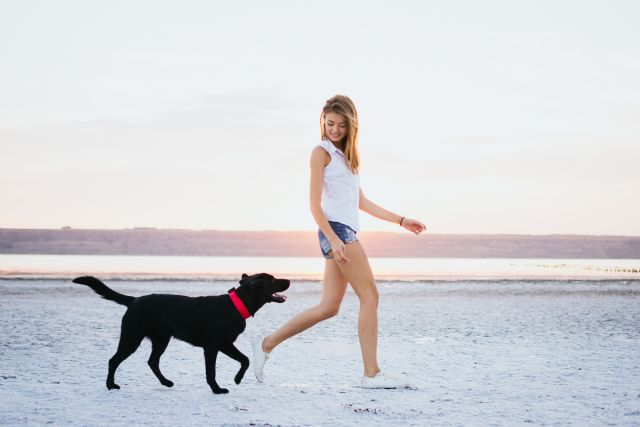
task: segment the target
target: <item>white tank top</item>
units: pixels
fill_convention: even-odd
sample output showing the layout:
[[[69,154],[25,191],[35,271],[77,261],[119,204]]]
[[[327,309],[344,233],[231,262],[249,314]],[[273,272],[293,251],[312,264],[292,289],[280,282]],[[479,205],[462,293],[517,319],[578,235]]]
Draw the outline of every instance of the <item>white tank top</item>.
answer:
[[[346,159],[342,151],[335,147],[335,146],[330,140],[322,140],[318,145],[327,151],[331,158],[331,162],[325,167],[324,172],[322,200],[322,208],[327,220],[339,222],[347,225],[357,232],[359,231],[359,175],[351,172],[347,165]]]

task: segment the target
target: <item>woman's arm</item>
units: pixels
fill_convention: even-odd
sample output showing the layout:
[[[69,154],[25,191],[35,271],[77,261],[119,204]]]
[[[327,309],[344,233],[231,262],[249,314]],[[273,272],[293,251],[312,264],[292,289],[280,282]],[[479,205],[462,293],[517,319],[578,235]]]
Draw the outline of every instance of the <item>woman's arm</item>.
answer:
[[[329,154],[322,147],[316,147],[312,152],[310,162],[311,173],[310,178],[310,209],[313,217],[322,232],[327,238],[331,244],[334,258],[337,262],[348,262],[349,260],[344,253],[344,244],[338,237],[330,226],[321,206],[321,201],[323,186],[324,169],[331,160]]]
[[[426,230],[426,226],[419,221],[409,218],[404,217],[390,211],[389,211],[367,199],[360,187],[359,194],[359,209],[375,217],[386,221],[393,222],[400,225],[406,229],[415,233],[416,234],[420,234],[421,232]]]

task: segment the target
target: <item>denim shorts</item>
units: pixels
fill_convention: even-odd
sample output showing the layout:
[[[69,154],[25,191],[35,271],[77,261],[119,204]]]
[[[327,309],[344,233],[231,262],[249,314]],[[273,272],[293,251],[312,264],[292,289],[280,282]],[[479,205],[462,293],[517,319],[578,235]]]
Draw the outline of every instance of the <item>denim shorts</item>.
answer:
[[[346,244],[358,241],[358,239],[356,235],[356,231],[347,225],[339,222],[332,221],[328,221],[331,227],[334,232],[343,243]],[[329,254],[332,249],[329,241],[319,228],[318,232],[319,242],[322,254],[325,259],[333,259],[333,256]]]

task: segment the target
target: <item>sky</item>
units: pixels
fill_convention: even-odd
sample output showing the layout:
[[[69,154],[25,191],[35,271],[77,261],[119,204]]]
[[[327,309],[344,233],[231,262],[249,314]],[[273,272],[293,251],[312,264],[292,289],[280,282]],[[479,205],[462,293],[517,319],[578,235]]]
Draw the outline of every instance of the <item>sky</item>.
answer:
[[[308,209],[309,155],[319,140],[319,115],[325,100],[336,94],[350,95],[358,109],[360,121],[361,188],[370,200],[400,215],[422,220],[430,233],[640,235],[640,3],[633,1],[333,1],[315,2],[293,1],[0,1],[0,228],[121,228],[142,227],[233,230],[312,230],[317,228]],[[398,226],[361,214],[362,231],[401,231]]]

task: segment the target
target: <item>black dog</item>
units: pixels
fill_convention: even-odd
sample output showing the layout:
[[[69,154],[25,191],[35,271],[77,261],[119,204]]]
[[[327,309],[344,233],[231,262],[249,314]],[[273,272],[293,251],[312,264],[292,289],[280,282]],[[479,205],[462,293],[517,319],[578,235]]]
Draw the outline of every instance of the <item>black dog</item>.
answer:
[[[246,325],[245,319],[255,314],[265,303],[272,302],[283,303],[287,297],[276,294],[289,288],[290,280],[278,279],[265,273],[249,276],[243,273],[239,288],[232,288],[227,295],[196,297],[189,297],[180,295],[154,294],[137,297],[127,296],[116,292],[94,277],[86,276],[75,278],[73,282],[88,286],[104,298],[129,307],[122,318],[121,334],[117,352],[109,361],[109,368],[106,384],[108,389],[117,389],[121,388],[114,382],[115,371],[124,360],[136,351],[145,336],[152,341],[152,350],[148,363],[152,371],[163,385],[172,387],[173,383],[162,375],[159,368],[159,360],[172,336],[204,349],[207,382],[215,394],[228,393],[228,389],[220,388],[215,379],[216,359],[219,351],[242,364],[235,378],[235,384],[240,383],[249,365],[249,359],[232,344],[244,330]]]

